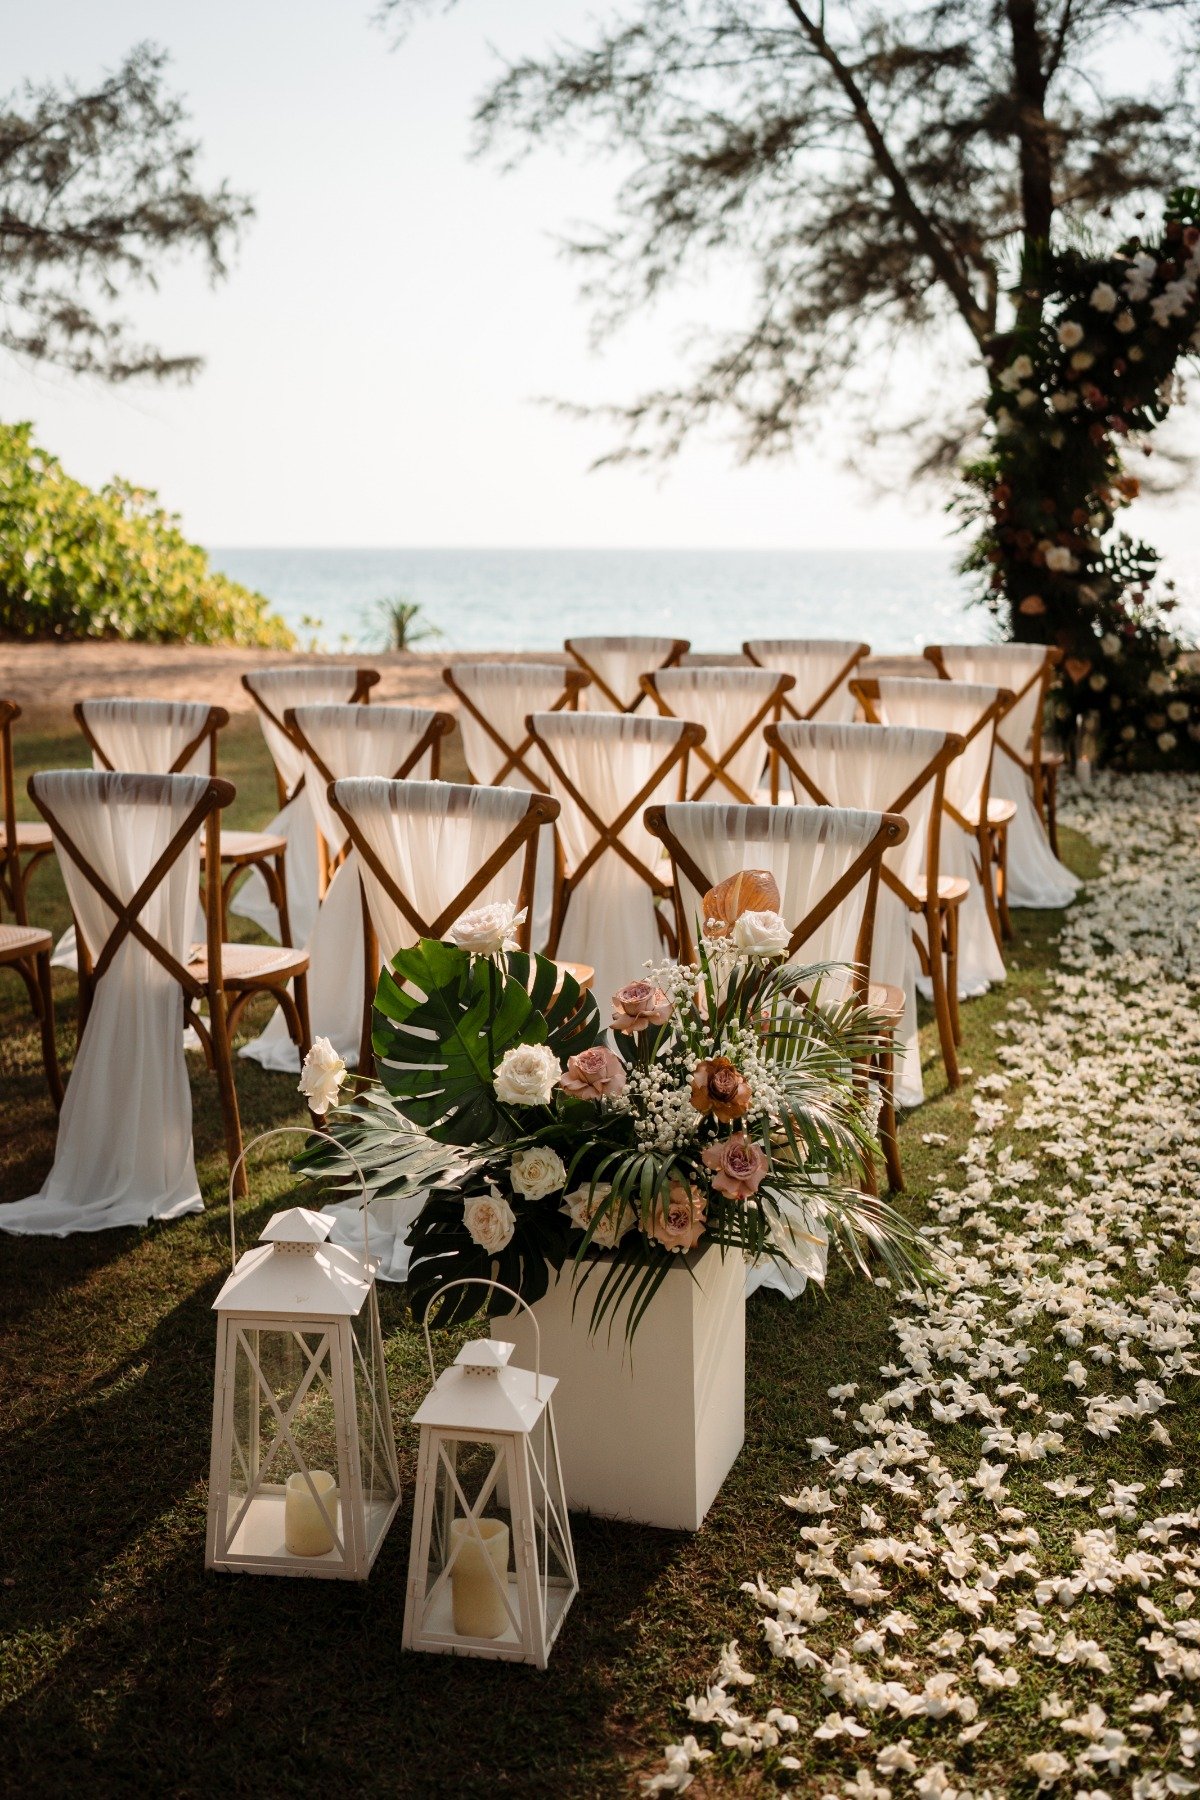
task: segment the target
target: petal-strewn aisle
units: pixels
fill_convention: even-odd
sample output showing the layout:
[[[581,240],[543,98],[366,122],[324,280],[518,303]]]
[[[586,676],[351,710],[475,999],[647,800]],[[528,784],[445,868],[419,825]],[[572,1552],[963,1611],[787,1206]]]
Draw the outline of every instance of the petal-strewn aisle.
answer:
[[[974,1130],[960,1169],[949,1163],[928,1211],[945,1259],[945,1281],[926,1297],[898,1294],[891,1324],[895,1355],[870,1388],[834,1389],[836,1440],[812,1438],[796,1464],[794,1564],[748,1574],[743,1646],[728,1645],[709,1690],[688,1700],[685,1735],[646,1784],[651,1793],[701,1788],[745,1759],[784,1792],[927,1800],[1009,1792],[1151,1799],[1200,1792],[1200,1474],[1197,1390],[1200,1323],[1200,782],[1146,777],[1105,784],[1072,803],[1070,819],[1103,854],[1103,868],[1068,915],[1046,1009],[1015,1000],[999,1026],[1001,1072],[979,1080],[972,1099]]]

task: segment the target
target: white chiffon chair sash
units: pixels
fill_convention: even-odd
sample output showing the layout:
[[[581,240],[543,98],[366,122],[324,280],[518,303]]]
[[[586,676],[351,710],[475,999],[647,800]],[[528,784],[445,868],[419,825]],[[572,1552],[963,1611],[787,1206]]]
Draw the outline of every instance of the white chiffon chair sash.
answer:
[[[347,1063],[356,1065],[361,1045],[364,974],[359,857],[352,849],[331,879],[306,945],[309,954],[308,999],[313,1036],[326,1036]],[[297,728],[335,780],[363,776],[392,777],[411,754],[436,716],[433,709],[339,704],[294,708]],[[263,1033],[240,1049],[239,1055],[282,1073],[299,1070],[299,1055],[281,1010],[276,1009]],[[304,795],[317,828],[335,855],[345,846],[345,829],[327,800],[328,781],[307,754],[303,755]],[[431,747],[413,768],[412,779],[428,779],[432,757]]]
[[[264,830],[284,837],[287,846],[285,863],[288,906],[293,942],[306,943],[315,922],[318,904],[318,855],[312,811],[302,795],[295,792],[305,769],[301,752],[280,724],[287,709],[306,705],[350,703],[357,684],[358,669],[344,664],[259,670],[245,678],[249,691],[262,703],[257,709],[260,726],[288,799]],[[278,933],[278,914],[260,872],[254,869],[231,900],[230,910],[251,919],[272,937]]]
[[[941,875],[966,879],[970,891],[960,910],[958,980],[960,998],[974,997],[1005,978],[1004,964],[992,930],[983,889],[976,840],[946,817],[941,832]],[[878,680],[881,722],[890,725],[914,725],[956,733],[967,739],[981,717],[996,700],[996,686],[898,677],[883,677]],[[994,731],[990,724],[978,732],[947,768],[944,797],[964,818],[977,823],[993,758]]]
[[[820,700],[816,715],[824,722],[840,722],[853,720],[857,704],[848,684],[852,671],[847,668],[862,642],[818,639],[766,639],[748,641],[746,649],[762,667],[793,675],[796,685],[787,696],[785,707],[804,717],[810,716]],[[820,699],[844,671],[845,676],[825,699]]]
[[[942,645],[942,659],[952,681],[996,685],[1020,696],[996,728],[998,743],[992,769],[991,795],[1014,803],[1018,809],[1009,827],[1008,858],[1008,896],[1010,907],[1055,908],[1071,903],[1080,884],[1054,855],[1034,802],[1032,784],[1021,764],[1030,759],[1033,733],[1043,698],[1042,672],[1047,652],[1043,645],[1006,644],[976,646]]]
[[[677,647],[678,639],[649,636],[598,636],[570,639],[570,647],[613,693],[626,711],[644,703],[639,682],[640,675],[658,670]],[[599,713],[615,710],[612,700],[597,682],[584,693],[580,703],[589,711]]]
[[[656,688],[674,717],[698,723],[706,730],[704,753],[725,770],[742,791],[753,797],[762,776],[767,754],[763,736],[764,719],[732,755],[729,751],[751,719],[761,710],[777,686],[780,671],[749,666],[666,668],[656,675]],[[713,777],[702,755],[692,755],[688,780],[689,797],[702,788],[704,800],[729,799],[730,791],[718,777]]]
[[[0,1208],[0,1230],[59,1236],[174,1217],[203,1209],[191,1146],[192,1107],[183,1043],[183,996],[179,982],[129,933],[99,980],[60,1116],[54,1164],[38,1195]],[[86,859],[121,902],[128,902],[207,790],[207,777],[73,771],[35,776],[36,792]],[[139,916],[148,933],[184,965],[191,946],[201,847],[195,836],[148,899]],[[55,845],[76,920],[94,962],[116,923],[113,913],[61,843]]]
[[[654,894],[642,876],[609,846],[597,857],[569,898],[557,948],[559,957],[595,968],[594,991],[605,1023],[610,996],[627,982],[643,977],[645,963],[662,961],[664,952]],[[610,713],[538,714],[534,725],[572,785],[606,827],[612,827],[680,742],[685,722],[652,715]],[[575,797],[552,776],[551,791],[561,804],[558,826],[567,875],[577,871],[600,836]],[[666,774],[619,834],[620,840],[645,868],[662,869],[662,847],[641,822],[645,805],[675,797],[680,790],[677,764]]]
[[[884,852],[884,863],[911,892],[925,872],[935,783],[931,779],[902,810],[893,804],[943,750],[947,733],[918,728],[786,721],[779,726],[779,737],[830,804],[840,807],[902,813],[910,828],[906,839]],[[900,1106],[913,1107],[924,1099],[919,1050],[917,1008],[918,955],[913,935],[913,918],[903,900],[882,880],[877,899],[871,962],[871,979],[903,988],[906,1006],[898,1031],[896,1097]],[[791,778],[797,805],[812,805],[814,801],[795,776]]]

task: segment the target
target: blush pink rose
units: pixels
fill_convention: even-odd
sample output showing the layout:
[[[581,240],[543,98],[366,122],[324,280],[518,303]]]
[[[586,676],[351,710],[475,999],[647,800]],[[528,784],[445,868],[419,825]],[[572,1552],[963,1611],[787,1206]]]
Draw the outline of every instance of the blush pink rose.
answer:
[[[661,1026],[667,1022],[671,1013],[671,1004],[666,994],[650,982],[640,980],[627,983],[612,998],[613,1015],[612,1024],[616,1030],[631,1033],[639,1033],[650,1026]]]
[[[706,1216],[705,1198],[695,1186],[677,1180],[670,1183],[666,1207],[656,1206],[648,1228],[648,1235],[671,1253],[684,1253],[696,1247],[704,1233]]]
[[[767,1157],[759,1146],[751,1142],[744,1133],[738,1132],[705,1148],[702,1158],[704,1165],[713,1171],[713,1188],[730,1199],[745,1200],[756,1192],[769,1168]]]
[[[559,1084],[562,1091],[582,1100],[597,1101],[605,1097],[618,1095],[624,1090],[627,1081],[625,1067],[621,1059],[611,1050],[605,1046],[596,1045],[569,1058]]]

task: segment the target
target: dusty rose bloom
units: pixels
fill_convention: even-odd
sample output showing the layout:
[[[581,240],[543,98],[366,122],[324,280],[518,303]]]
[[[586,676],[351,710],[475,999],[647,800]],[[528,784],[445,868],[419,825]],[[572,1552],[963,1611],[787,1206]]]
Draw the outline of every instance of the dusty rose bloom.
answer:
[[[652,1025],[660,1026],[666,1023],[671,1014],[671,1003],[663,991],[647,981],[641,980],[627,983],[612,998],[613,1013],[612,1022],[614,1028],[624,1032],[639,1033]]]
[[[705,1148],[702,1158],[704,1165],[714,1171],[713,1186],[716,1190],[731,1199],[745,1200],[756,1192],[768,1170],[768,1161],[760,1147],[750,1141],[744,1133],[740,1132]]]
[[[672,1253],[684,1253],[696,1247],[704,1233],[706,1214],[706,1204],[703,1194],[693,1185],[689,1186],[679,1181],[671,1181],[666,1207],[656,1206],[648,1228],[648,1235]]]
[[[711,1114],[721,1123],[728,1123],[746,1113],[751,1103],[751,1088],[727,1057],[719,1056],[700,1062],[693,1075],[690,1097],[692,1106],[702,1114]]]
[[[626,1074],[624,1064],[616,1054],[605,1046],[596,1045],[582,1052],[570,1056],[559,1084],[563,1092],[584,1100],[597,1101],[605,1097],[620,1094],[626,1086]]]

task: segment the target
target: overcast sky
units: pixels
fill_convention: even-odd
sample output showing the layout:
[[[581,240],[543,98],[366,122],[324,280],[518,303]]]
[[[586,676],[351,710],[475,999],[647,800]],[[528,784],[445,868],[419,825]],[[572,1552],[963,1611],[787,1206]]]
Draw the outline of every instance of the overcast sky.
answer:
[[[615,173],[593,158],[540,153],[513,175],[469,156],[471,103],[497,64],[489,33],[508,54],[541,47],[553,31],[582,33],[603,0],[517,0],[502,12],[477,0],[420,24],[399,51],[370,23],[371,0],[38,0],[38,6],[5,9],[5,64],[12,77],[93,79],[145,38],[172,52],[171,84],[187,96],[209,179],[227,176],[257,204],[230,279],[213,290],[196,270],[181,267],[129,310],[164,349],[204,354],[207,367],[190,387],[120,389],[2,365],[0,403],[5,418],[29,417],[70,471],[93,483],[117,472],[156,488],[199,540],[215,545],[721,545],[737,547],[926,547],[944,540],[939,496],[880,498],[842,467],[844,447],[830,424],[793,461],[739,470],[721,443],[698,445],[669,471],[587,471],[607,437],[535,404],[538,396],[620,400],[668,370],[686,324],[710,325],[713,296],[696,295],[596,355],[589,347],[587,315],[553,238],[573,221],[602,216]],[[1191,532],[1179,507],[1143,521],[1161,543],[1185,551]]]

